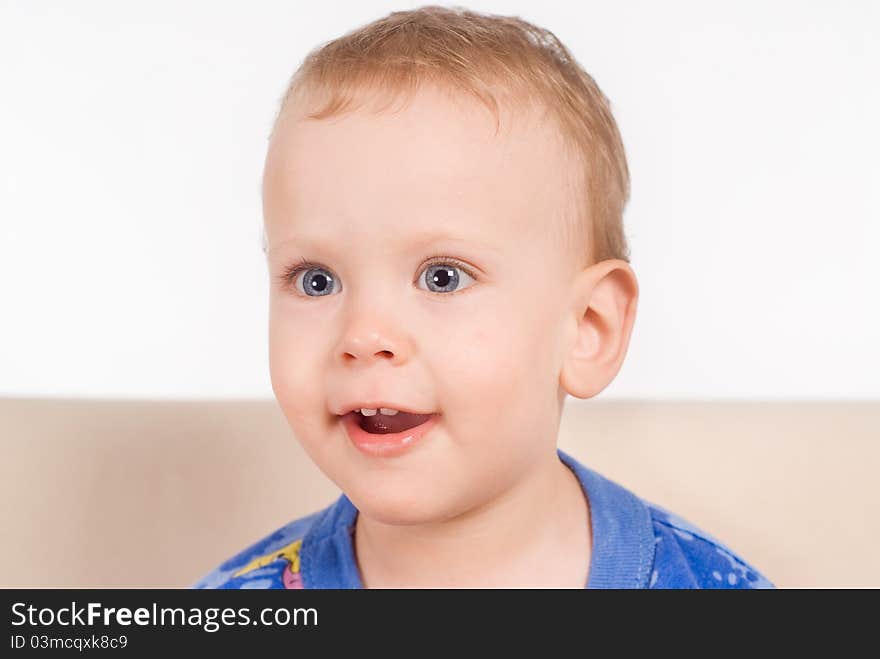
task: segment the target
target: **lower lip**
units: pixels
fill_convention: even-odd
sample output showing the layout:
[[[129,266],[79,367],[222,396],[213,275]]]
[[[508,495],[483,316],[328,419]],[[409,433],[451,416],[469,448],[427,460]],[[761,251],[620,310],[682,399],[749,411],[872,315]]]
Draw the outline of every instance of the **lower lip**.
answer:
[[[424,423],[404,431],[397,433],[376,434],[367,432],[360,427],[358,420],[358,412],[343,415],[342,421],[349,438],[358,449],[371,456],[386,457],[393,457],[403,454],[420,441],[438,422],[439,414],[434,414]]]

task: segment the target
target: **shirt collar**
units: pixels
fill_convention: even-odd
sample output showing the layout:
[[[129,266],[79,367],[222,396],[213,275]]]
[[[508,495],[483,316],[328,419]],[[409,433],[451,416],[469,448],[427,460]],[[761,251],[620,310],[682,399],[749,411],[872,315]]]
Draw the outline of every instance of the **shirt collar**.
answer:
[[[581,464],[564,452],[556,449],[560,460],[574,472],[582,487],[590,504],[592,539],[592,556],[586,588],[646,588],[654,556],[654,537],[650,513],[642,500],[625,488]],[[355,559],[353,538],[357,509],[346,495],[342,495],[318,517],[304,538],[300,554],[301,572],[305,588],[340,589],[357,589],[363,586]]]

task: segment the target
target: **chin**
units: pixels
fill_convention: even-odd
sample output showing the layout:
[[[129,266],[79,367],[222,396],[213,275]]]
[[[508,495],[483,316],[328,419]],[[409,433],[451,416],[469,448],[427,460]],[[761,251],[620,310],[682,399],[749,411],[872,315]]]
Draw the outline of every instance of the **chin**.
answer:
[[[431,487],[414,488],[405,483],[396,483],[387,481],[378,486],[370,488],[363,482],[352,488],[344,490],[348,497],[361,513],[373,520],[387,525],[414,525],[439,521],[450,516],[447,508],[450,502],[442,497],[442,490],[438,491]]]

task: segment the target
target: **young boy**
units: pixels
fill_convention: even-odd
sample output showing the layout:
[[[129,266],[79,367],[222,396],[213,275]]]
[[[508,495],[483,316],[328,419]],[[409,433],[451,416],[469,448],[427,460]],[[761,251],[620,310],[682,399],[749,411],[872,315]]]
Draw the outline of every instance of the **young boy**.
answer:
[[[611,382],[622,365],[635,317],[638,292],[621,221],[630,186],[623,146],[605,96],[553,35],[519,19],[434,7],[392,14],[311,52],[292,80],[270,139],[263,180],[266,250],[270,274],[270,368],[273,391],[296,437],[316,464],[345,493],[331,506],[286,525],[230,559],[195,584],[195,588],[556,587],[594,588],[773,588],[768,580],[728,548],[688,522],[592,471],[555,447],[565,397],[593,398]]]

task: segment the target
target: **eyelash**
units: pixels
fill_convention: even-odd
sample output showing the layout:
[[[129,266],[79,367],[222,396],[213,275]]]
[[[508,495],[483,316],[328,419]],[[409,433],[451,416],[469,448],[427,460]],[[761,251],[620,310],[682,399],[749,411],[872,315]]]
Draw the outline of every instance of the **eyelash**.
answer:
[[[314,268],[326,269],[321,265],[303,258],[297,262],[285,267],[281,274],[276,277],[282,289],[292,284],[300,272]],[[440,254],[432,254],[419,271],[420,274],[428,267],[437,263],[452,265],[459,268],[471,277],[476,280],[477,276],[470,267],[457,259]],[[456,291],[452,293],[445,293],[442,295],[455,295]]]

